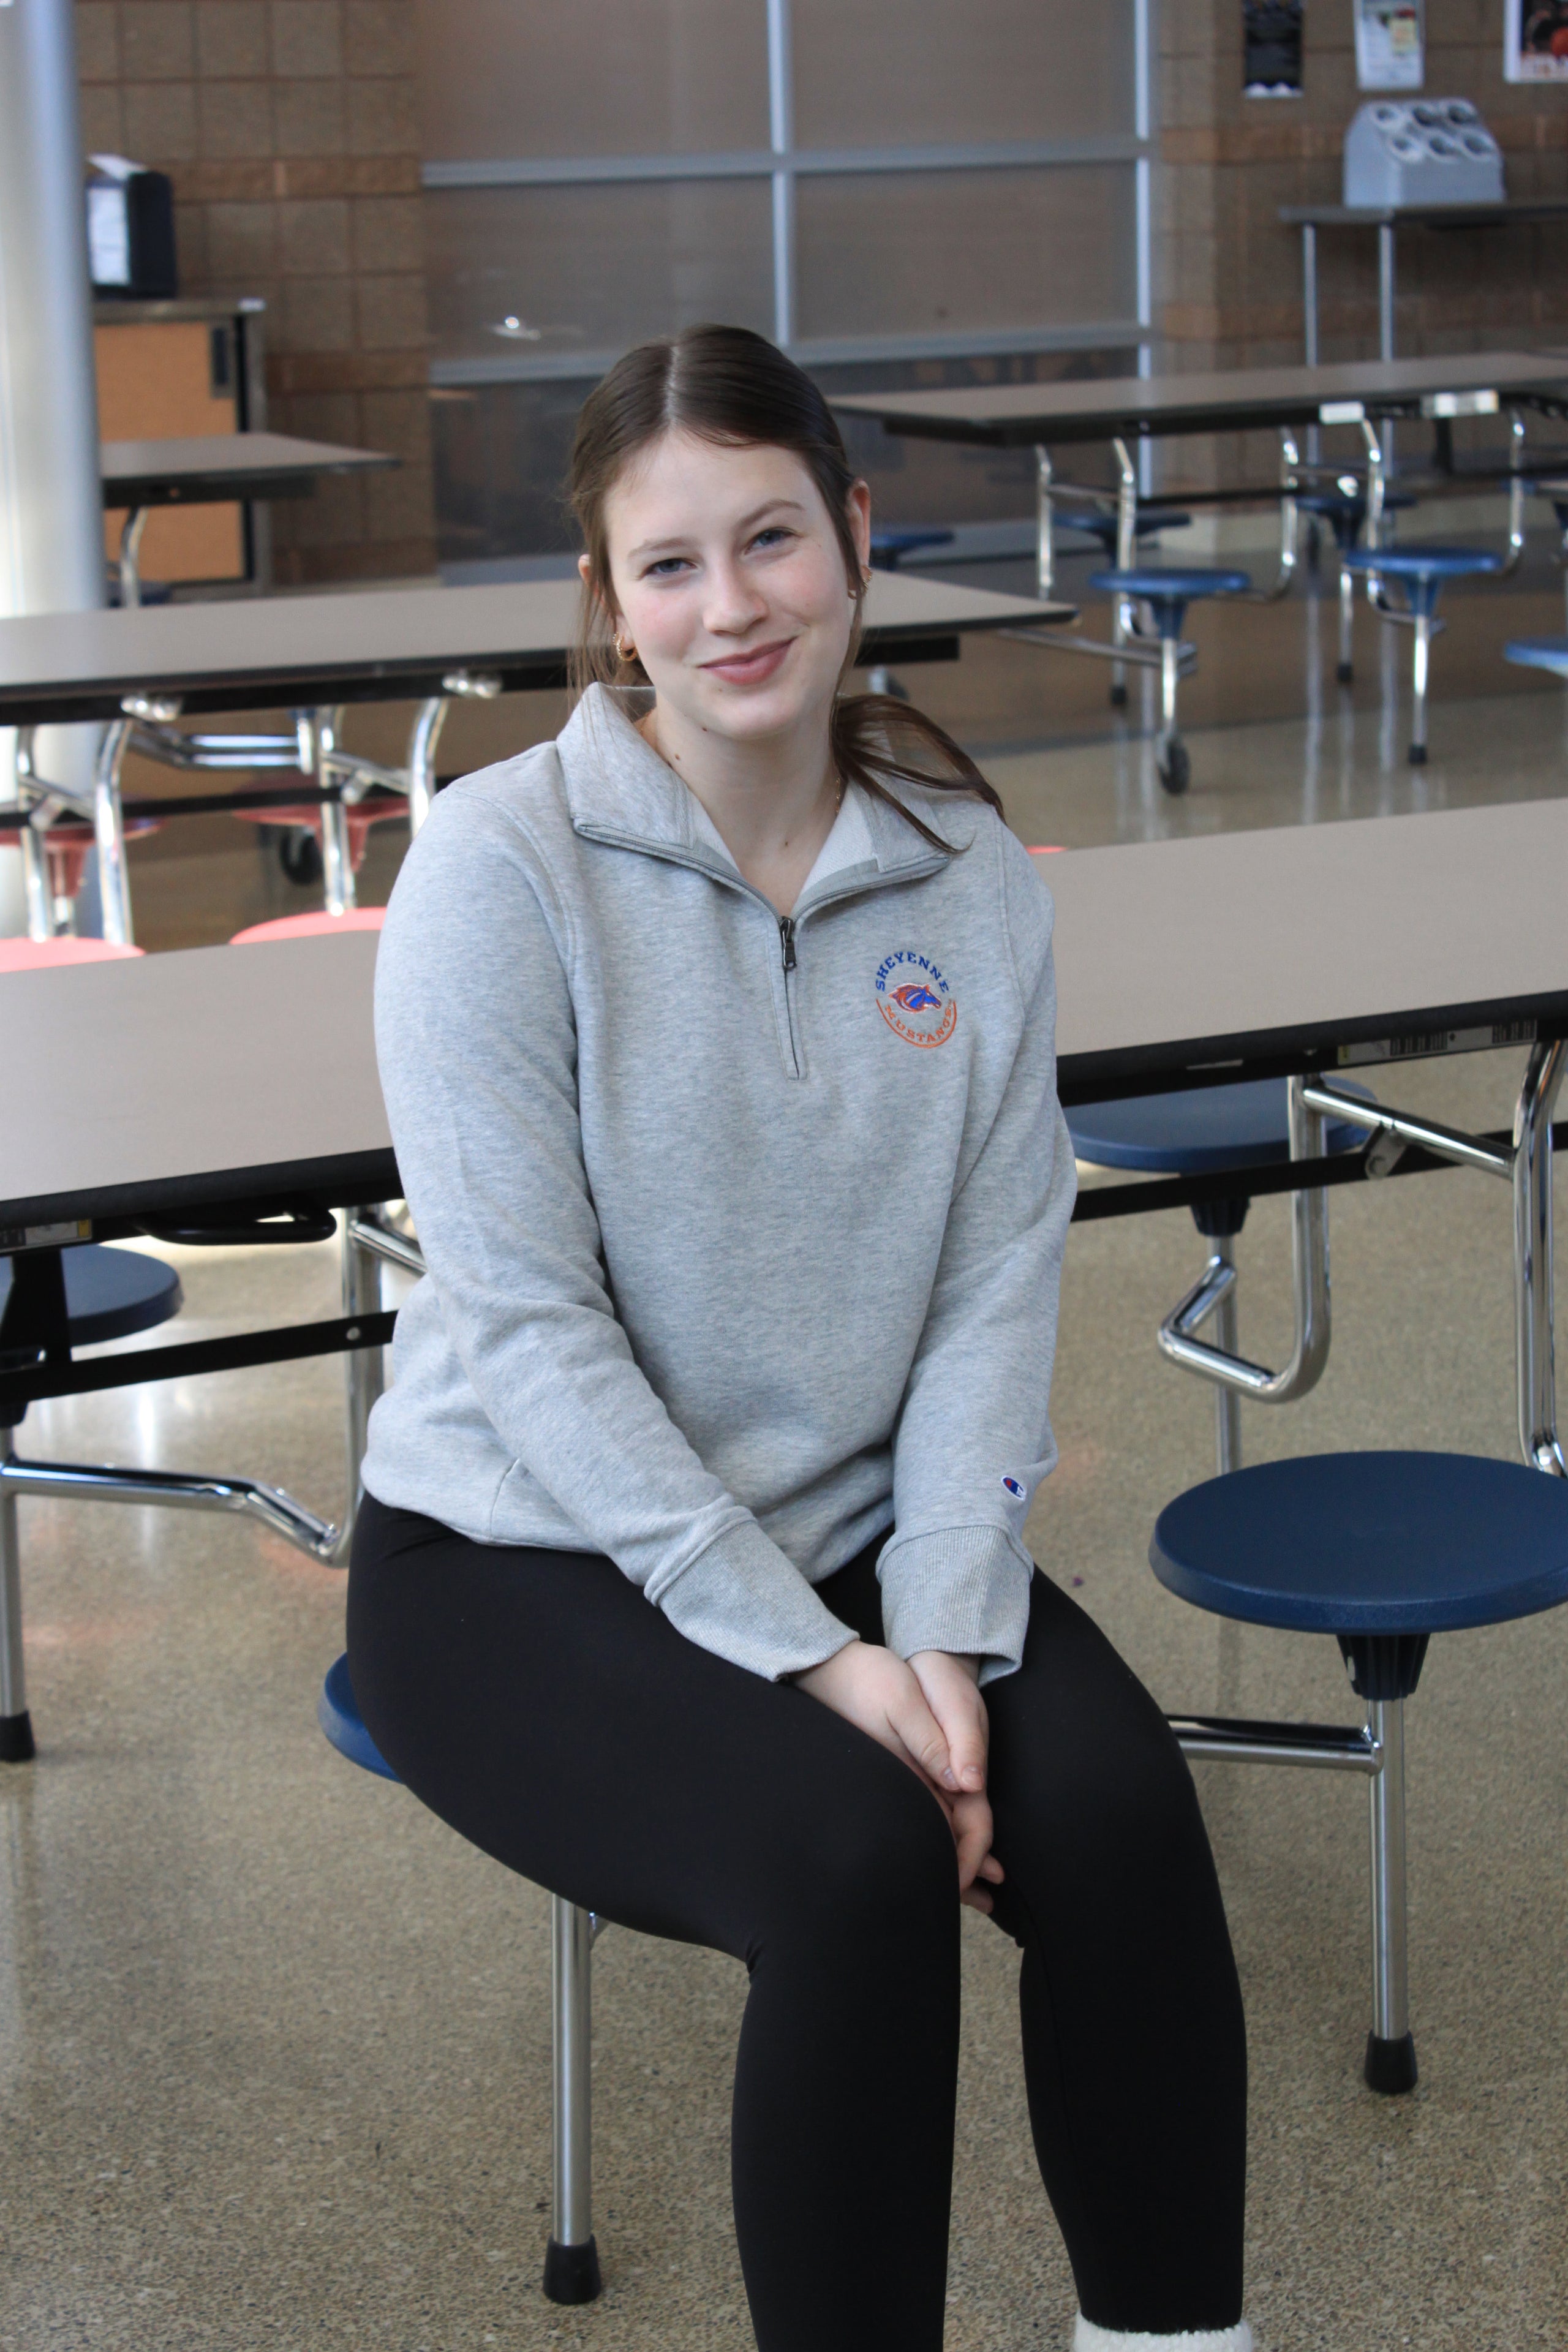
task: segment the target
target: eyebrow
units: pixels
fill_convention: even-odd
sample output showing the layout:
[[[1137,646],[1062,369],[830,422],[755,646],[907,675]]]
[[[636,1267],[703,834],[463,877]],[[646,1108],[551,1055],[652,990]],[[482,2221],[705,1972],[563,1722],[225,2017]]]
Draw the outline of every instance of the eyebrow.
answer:
[[[750,530],[766,515],[782,510],[803,515],[808,510],[803,501],[781,497],[769,499],[739,520],[737,528],[743,532]],[[648,555],[689,545],[689,536],[675,535],[665,539],[644,541],[628,551],[626,562],[635,562]]]

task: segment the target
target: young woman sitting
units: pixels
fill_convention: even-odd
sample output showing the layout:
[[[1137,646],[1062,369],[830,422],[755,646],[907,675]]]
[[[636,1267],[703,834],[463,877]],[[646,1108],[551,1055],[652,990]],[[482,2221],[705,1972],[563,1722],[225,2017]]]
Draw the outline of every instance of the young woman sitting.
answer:
[[[1019,1945],[1023,2059],[1038,2160],[1076,2276],[1078,2352],[1240,2352],[1246,2067],[1242,2008],[1215,1874],[1189,1772],[1158,1709],[1092,1622],[1030,1559],[1025,1522],[1055,1456],[1047,1412],[1075,1164],[1055,1092],[1051,902],[987,782],[940,728],[896,701],[847,693],[868,573],[869,508],[821,394],[758,336],[710,326],[630,352],[587,401],[573,457],[591,682],[562,736],[443,793],[400,875],[380,947],[376,1007],[381,1073],[401,1171],[429,1271],[398,1318],[395,1384],[374,1408],[349,1594],[350,1671],[366,1723],[397,1773],[447,1823],[518,1873],[618,1923],[733,1954],[752,1976],[733,2089],[732,2198],[745,2284],[762,2352],[939,2352],[943,2332],[959,2024],[959,1903],[984,1911]]]

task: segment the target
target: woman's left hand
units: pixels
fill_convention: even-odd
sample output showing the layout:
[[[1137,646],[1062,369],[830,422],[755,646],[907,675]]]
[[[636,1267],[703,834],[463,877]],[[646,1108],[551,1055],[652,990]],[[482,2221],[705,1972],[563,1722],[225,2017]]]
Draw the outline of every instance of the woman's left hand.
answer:
[[[956,1793],[942,1792],[957,1846],[961,1901],[986,1914],[992,1910],[992,1899],[984,1883],[1000,1884],[1004,1868],[992,1853],[993,1817],[985,1789],[989,1723],[978,1683],[977,1660],[939,1651],[921,1651],[907,1661],[947,1740],[952,1770],[958,1783]]]

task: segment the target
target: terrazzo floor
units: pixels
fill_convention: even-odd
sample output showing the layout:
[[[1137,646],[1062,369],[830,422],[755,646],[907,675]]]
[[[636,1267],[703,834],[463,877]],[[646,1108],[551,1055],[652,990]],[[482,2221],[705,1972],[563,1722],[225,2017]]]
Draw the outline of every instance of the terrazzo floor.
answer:
[[[447,2352],[573,2346],[673,2352],[751,2343],[727,2205],[727,2100],[744,1977],[732,1962],[613,1930],[595,1950],[596,2219],[606,2290],[595,2306],[563,2312],[539,2292],[550,2182],[547,1901],[461,1843],[401,1790],[355,1772],[325,1747],[313,1720],[321,1675],[342,1645],[343,1580],[243,1523],[32,1501],[21,1506],[36,1764],[0,1768],[0,2346],[117,2352]],[[1253,2074],[1248,2305],[1261,2352],[1502,2352],[1568,2343],[1568,1612],[1436,1642],[1409,1722],[1412,1986],[1422,2082],[1408,2099],[1377,2100],[1359,2078],[1369,2007],[1364,1784],[1335,1776],[1198,1766],[1247,1994]],[[1175,804],[1152,788],[1145,744],[1064,661],[1061,706],[1029,714],[1042,673],[1026,648],[992,648],[943,680],[948,716],[983,747],[1026,838],[1078,842],[1180,828],[1301,821],[1558,790],[1565,761],[1563,700],[1448,640],[1425,775],[1390,757],[1373,632],[1368,676],[1344,698],[1303,670],[1308,618],[1300,600],[1257,618],[1265,646],[1230,725],[1193,701],[1194,791]],[[1144,1565],[1152,1517],[1213,1460],[1209,1395],[1155,1358],[1152,1330],[1202,1263],[1191,1221],[1181,1212],[1078,1226],[1069,1249],[1054,1405],[1062,1458],[1029,1523],[1037,1555],[1098,1617],[1168,1707],[1355,1719],[1333,1644],[1216,1624],[1165,1595]],[[1332,1194],[1335,1340],[1322,1385],[1295,1408],[1245,1414],[1248,1455],[1403,1444],[1513,1454],[1509,1194],[1495,1181],[1458,1171]],[[965,2027],[947,2341],[952,2352],[1057,2352],[1069,2342],[1072,2285],[1032,2161],[1017,2056],[1013,1948],[965,1914]],[[334,1512],[343,1500],[341,1372],[321,1361],[35,1406],[21,1442],[39,1455],[247,1471]],[[184,1336],[336,1309],[331,1244],[288,1251],[181,1253]],[[167,846],[136,866],[149,943],[226,936],[276,888],[258,844]],[[1508,1123],[1519,1056],[1491,1054],[1402,1071],[1391,1097],[1462,1126]],[[1286,1205],[1258,1202],[1240,1241],[1243,1344],[1266,1360],[1288,1347]],[[1519,593],[1517,633],[1556,625],[1552,582]],[[373,848],[365,896],[384,895],[396,852]],[[544,697],[510,720],[548,732]]]

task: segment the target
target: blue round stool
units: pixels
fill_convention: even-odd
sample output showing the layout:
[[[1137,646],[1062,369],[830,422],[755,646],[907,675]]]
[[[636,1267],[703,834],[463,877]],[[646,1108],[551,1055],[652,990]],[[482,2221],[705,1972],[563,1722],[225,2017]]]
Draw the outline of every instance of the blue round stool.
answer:
[[[1415,1692],[1432,1633],[1493,1624],[1542,1612],[1568,1601],[1568,1483],[1511,1463],[1458,1454],[1405,1451],[1322,1454],[1253,1467],[1188,1490],[1161,1512],[1150,1547],[1151,1565],[1165,1588],[1195,1606],[1239,1622],[1335,1636],[1366,1713],[1379,1763],[1371,1784],[1373,2016],[1364,2074],[1372,2089],[1391,2094],[1412,2089],[1417,2077],[1407,1992],[1403,1704]]]
[[[1568,678],[1568,637],[1548,637],[1511,641],[1504,648],[1505,658],[1511,664],[1542,669],[1561,677]]]
[[[71,1348],[128,1337],[172,1319],[184,1304],[178,1273],[163,1262],[132,1251],[87,1244],[64,1248],[58,1254],[64,1286],[67,1326]],[[31,1357],[37,1351],[26,1343],[16,1351],[7,1347],[5,1326],[13,1293],[15,1259],[0,1260],[0,1361],[14,1351]]]
[[[395,1782],[399,1778],[380,1752],[363,1721],[353,1693],[346,1652],[329,1669],[318,1701],[317,1717],[320,1727],[331,1746],[354,1765]]]
[[[580,2305],[593,2300],[601,2293],[602,2276],[592,2224],[591,2004],[591,1952],[599,1924],[589,1912],[552,1894],[553,2086],[553,2221],[545,2253],[542,2285],[546,2297],[561,2305]],[[395,1783],[399,1778],[380,1752],[359,1711],[345,1653],[328,1670],[317,1705],[318,1725],[331,1745],[350,1762]]]
[[[1552,504],[1560,533],[1559,566],[1564,571],[1564,594],[1568,596],[1568,480],[1561,478],[1540,478],[1528,480],[1522,486],[1527,494],[1544,499]]]
[[[1297,493],[1297,508],[1330,526],[1342,558],[1339,575],[1339,651],[1335,675],[1341,684],[1353,679],[1353,618],[1354,578],[1342,558],[1358,546],[1369,508],[1365,480],[1348,471],[1331,488]],[[1382,502],[1384,513],[1412,508],[1416,502],[1412,493],[1385,491]]]
[[[92,1244],[36,1250],[0,1261],[0,1368],[21,1369],[35,1365],[48,1353],[130,1336],[170,1320],[184,1304],[181,1285],[175,1270],[146,1255]],[[7,1557],[0,1558],[0,1763],[28,1761],[37,1751],[26,1698],[22,1626],[22,1592],[13,1496],[6,1496],[12,1516],[0,1541]],[[14,1433],[25,1416],[26,1406],[11,1409],[15,1418],[0,1427],[0,1462],[18,1482],[32,1465],[17,1460]]]
[[[1106,557],[1114,562],[1120,536],[1120,518],[1116,512],[1093,510],[1062,515],[1064,524],[1097,540]],[[1193,520],[1189,512],[1157,507],[1140,507],[1134,521],[1134,540],[1141,541],[1158,535],[1161,530],[1185,527]]]
[[[1399,583],[1405,599],[1405,617],[1413,623],[1413,718],[1408,759],[1411,765],[1426,764],[1427,757],[1426,704],[1430,646],[1437,604],[1444,583],[1456,579],[1496,574],[1502,569],[1503,558],[1496,552],[1467,547],[1406,545],[1392,548],[1358,548],[1346,552],[1341,561],[1346,570]]]
[[[1132,598],[1148,606],[1161,642],[1162,722],[1156,761],[1162,786],[1172,794],[1184,793],[1190,782],[1190,759],[1177,731],[1177,701],[1181,631],[1187,604],[1211,596],[1245,593],[1251,586],[1249,574],[1243,571],[1212,567],[1142,567],[1118,568],[1091,574],[1089,586],[1118,598]]]
[[[869,545],[873,567],[896,571],[905,557],[929,548],[952,543],[954,534],[951,529],[934,526],[879,528],[873,530]]]
[[[1096,1165],[1150,1174],[1196,1175],[1283,1162],[1290,1153],[1289,1082],[1281,1077],[1072,1107],[1065,1114],[1077,1158]],[[1216,1345],[1234,1357],[1237,1346],[1234,1241],[1245,1224],[1251,1199],[1239,1193],[1192,1205],[1196,1230],[1212,1244],[1203,1285],[1225,1281],[1224,1294],[1214,1307]],[[1241,1452],[1239,1392],[1215,1381],[1216,1463],[1222,1475],[1239,1465]],[[1365,1140],[1363,1131],[1344,1121],[1325,1120],[1322,1150],[1332,1154],[1352,1150]],[[1369,1099],[1365,1088],[1345,1087]]]

